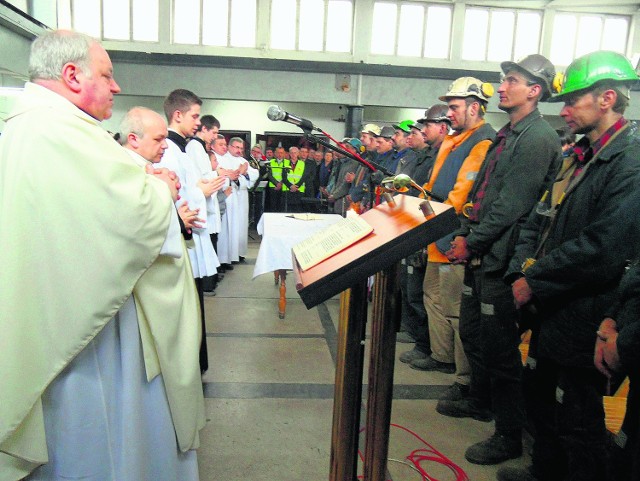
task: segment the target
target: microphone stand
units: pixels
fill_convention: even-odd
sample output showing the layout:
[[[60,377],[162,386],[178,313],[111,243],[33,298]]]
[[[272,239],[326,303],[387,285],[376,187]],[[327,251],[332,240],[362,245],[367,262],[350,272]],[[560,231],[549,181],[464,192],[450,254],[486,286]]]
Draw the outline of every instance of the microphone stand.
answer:
[[[322,145],[336,152],[338,152],[358,162],[366,167],[372,172],[380,171],[385,175],[392,178],[395,176],[395,173],[373,162],[368,161],[364,159],[357,154],[352,153],[343,148],[338,145],[333,145],[329,142],[314,134],[308,129],[301,127],[306,138]],[[411,182],[408,184],[415,188],[425,195],[430,197],[436,201],[443,203],[444,199],[423,188],[418,186],[416,182],[409,178]],[[325,132],[320,129],[315,128],[320,132],[338,144],[338,142]],[[386,179],[382,182],[389,182],[390,179]]]
[[[368,168],[372,172],[380,171],[387,176],[392,176],[395,174],[382,166],[364,159],[359,154],[352,153],[338,145],[334,145],[322,138],[312,133],[311,130],[300,127],[304,133],[306,139],[307,139],[324,146],[349,158],[354,160]],[[320,129],[316,129],[321,133],[338,144],[338,142],[325,132]]]

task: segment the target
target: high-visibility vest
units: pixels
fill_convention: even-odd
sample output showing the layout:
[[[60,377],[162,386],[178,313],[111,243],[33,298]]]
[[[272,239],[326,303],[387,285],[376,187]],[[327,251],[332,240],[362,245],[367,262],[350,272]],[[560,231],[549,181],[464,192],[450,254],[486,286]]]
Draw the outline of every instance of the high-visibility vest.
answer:
[[[285,167],[289,168],[286,172],[287,180],[292,184],[299,184],[302,177],[304,173],[305,166],[305,162],[300,160],[297,161],[294,168],[291,168],[291,164],[290,160],[285,160]],[[303,183],[299,188],[299,192],[305,193],[305,186]],[[287,191],[290,190],[286,185],[283,185],[283,191]]]
[[[281,182],[283,175],[283,167],[285,167],[286,159],[283,159],[281,163],[275,158],[270,160],[269,164],[271,171],[271,175],[276,181]],[[272,188],[276,186],[271,180],[268,185],[268,186]]]

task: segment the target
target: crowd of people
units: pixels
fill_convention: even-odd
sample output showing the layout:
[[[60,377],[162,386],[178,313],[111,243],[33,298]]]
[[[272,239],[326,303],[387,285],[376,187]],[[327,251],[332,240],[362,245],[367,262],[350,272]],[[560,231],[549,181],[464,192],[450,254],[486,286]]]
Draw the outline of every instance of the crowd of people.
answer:
[[[133,107],[122,120],[116,142],[99,124],[112,115],[113,96],[120,92],[108,54],[95,39],[70,31],[50,31],[33,41],[29,80],[0,138],[0,212],[5,220],[0,235],[2,337],[0,343],[0,470],[3,479],[198,479],[195,451],[205,416],[200,374],[209,369],[204,328],[204,298],[247,253],[250,192],[264,181],[267,210],[295,212],[326,205],[336,213],[365,212],[380,202],[382,176],[406,174],[425,189],[408,193],[442,200],[459,214],[460,228],[402,261],[402,328],[398,341],[416,343],[399,358],[414,370],[447,372],[453,381],[435,407],[442,416],[495,422],[495,434],[465,450],[469,463],[495,464],[522,456],[522,431],[529,428],[534,438],[531,467],[499,469],[498,481],[640,479],[640,402],[638,392],[640,313],[639,201],[640,141],[635,124],[623,116],[638,76],[625,56],[600,50],[575,59],[560,82],[551,61],[538,54],[502,63],[498,105],[510,121],[497,131],[483,119],[494,87],[474,77],[458,77],[421,118],[383,126],[364,124],[359,138],[345,137],[338,152],[300,147],[266,149],[253,145],[246,160],[244,140],[219,135],[220,123],[213,115],[201,115],[202,100],[190,90],[178,89],[166,95],[163,116],[144,107]],[[611,440],[605,428],[602,397],[626,375],[631,379],[627,411],[621,431]],[[564,102],[560,114],[569,128],[565,144],[537,109],[539,101]],[[528,360],[523,366],[518,348],[523,330],[532,330]],[[379,168],[375,173],[353,158],[359,156]]]
[[[433,199],[443,200],[459,213],[461,228],[401,261],[402,327],[397,340],[415,345],[399,358],[415,370],[444,372],[453,376],[453,382],[437,402],[436,411],[444,416],[496,422],[494,435],[467,448],[465,456],[470,463],[495,465],[522,455],[523,429],[533,433],[532,465],[528,469],[501,468],[497,474],[500,481],[639,479],[638,408],[636,377],[639,361],[632,346],[638,347],[638,276],[638,230],[635,215],[640,177],[640,146],[635,124],[623,118],[630,98],[629,89],[639,78],[627,59],[618,53],[598,51],[574,60],[562,80],[548,58],[534,53],[517,62],[503,61],[498,107],[508,114],[509,122],[497,131],[483,119],[494,87],[474,77],[458,77],[421,119],[383,126],[365,124],[358,138],[344,138],[341,147],[375,165],[377,173],[343,152],[306,151],[301,169],[298,148],[276,149],[268,169],[270,210],[299,210],[301,196],[326,201],[330,211],[343,214],[350,209],[362,213],[382,202],[380,185],[383,175],[408,174]],[[632,382],[624,428],[611,440],[606,432],[602,398],[627,375]],[[557,133],[538,111],[540,101],[565,102],[560,114],[568,126]],[[528,359],[524,368],[519,346],[523,332],[532,330]],[[408,195],[425,195],[416,189]]]

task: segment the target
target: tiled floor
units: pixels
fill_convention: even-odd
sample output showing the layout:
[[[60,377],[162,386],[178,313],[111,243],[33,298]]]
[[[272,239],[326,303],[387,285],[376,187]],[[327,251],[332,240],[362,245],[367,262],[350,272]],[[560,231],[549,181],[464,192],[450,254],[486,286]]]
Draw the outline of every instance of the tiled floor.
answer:
[[[202,481],[319,481],[328,479],[329,469],[333,390],[339,299],[335,298],[308,311],[289,282],[287,314],[284,320],[277,318],[278,294],[271,275],[264,275],[252,280],[253,267],[259,246],[259,238],[254,232],[247,263],[235,265],[218,287],[217,296],[205,298],[210,369],[203,377],[208,422],[202,433],[199,454],[200,477]],[[422,477],[406,460],[415,450],[426,449],[425,442],[447,457],[472,481],[494,480],[497,467],[472,465],[464,459],[464,451],[472,443],[483,440],[493,432],[493,424],[464,419],[445,418],[434,411],[437,397],[452,381],[452,375],[418,372],[397,361],[394,378],[394,394],[388,468],[391,481],[423,481]],[[436,462],[421,465],[434,481],[464,480],[449,467]],[[411,345],[397,344],[396,360]],[[521,458],[504,464],[525,466],[527,459]]]

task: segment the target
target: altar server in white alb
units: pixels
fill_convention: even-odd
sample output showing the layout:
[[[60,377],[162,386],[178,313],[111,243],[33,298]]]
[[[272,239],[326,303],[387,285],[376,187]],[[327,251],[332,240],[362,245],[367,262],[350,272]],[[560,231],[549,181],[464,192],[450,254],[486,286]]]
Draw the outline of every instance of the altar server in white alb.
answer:
[[[208,154],[211,144],[218,134],[220,126],[220,122],[212,115],[204,115],[200,117],[200,124],[195,134],[187,144],[186,153],[196,161],[202,174],[205,175],[212,170]]]
[[[168,147],[159,165],[174,171],[180,176],[181,186],[179,193],[181,198],[180,203],[186,200],[191,210],[196,210],[202,222],[192,229],[193,243],[188,249],[201,305],[202,331],[203,336],[200,353],[200,361],[201,371],[205,372],[208,368],[208,358],[205,331],[203,286],[202,279],[206,277],[215,275],[220,264],[211,242],[208,231],[206,202],[215,190],[215,184],[203,178],[200,168],[186,153],[188,138],[194,135],[200,123],[200,107],[203,101],[189,90],[178,89],[171,92],[164,101],[164,111],[169,124]]]
[[[206,197],[207,217],[207,229],[213,247],[217,255],[217,241],[221,226],[221,213],[218,198],[218,192],[229,183],[227,179],[219,178],[216,171],[212,169],[209,152],[213,141],[217,136],[220,125],[219,121],[212,115],[205,115],[200,118],[200,125],[194,137],[187,142],[186,153],[199,167],[202,177],[207,182],[202,185],[206,188],[205,193],[212,192]],[[215,275],[204,279],[203,288],[205,295],[214,295],[219,276]]]
[[[30,79],[22,96],[17,99],[0,138],[0,214],[0,262],[0,288],[0,481],[80,479],[87,480],[149,481],[198,480],[195,450],[204,421],[204,407],[197,353],[200,338],[196,295],[173,215],[178,186],[176,175],[165,169],[141,168],[99,125],[112,114],[113,96],[121,90],[114,79],[110,57],[98,42],[84,35],[66,31],[49,31],[33,42],[30,59]],[[33,225],[46,235],[33,235]]]

